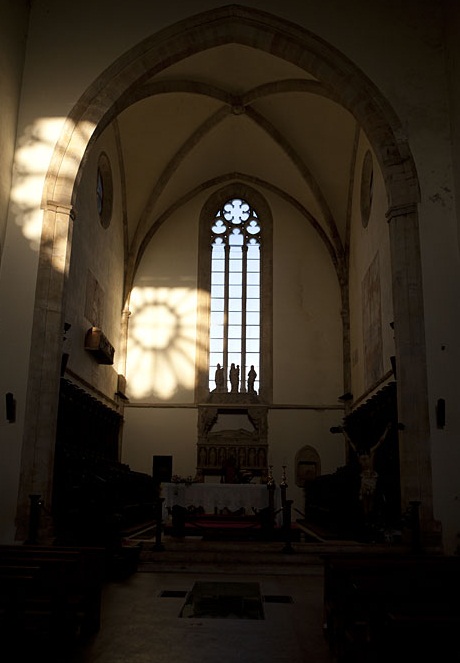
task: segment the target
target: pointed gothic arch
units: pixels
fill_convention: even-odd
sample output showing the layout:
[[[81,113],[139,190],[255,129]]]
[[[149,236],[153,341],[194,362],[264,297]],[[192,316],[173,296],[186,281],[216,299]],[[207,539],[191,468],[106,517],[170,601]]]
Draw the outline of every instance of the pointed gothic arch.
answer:
[[[63,300],[65,289],[65,268],[60,272],[55,271],[49,254],[57,254],[63,265],[68,264],[71,248],[74,194],[84,165],[87,149],[103,129],[134,97],[134,90],[162,69],[195,53],[226,43],[242,44],[284,59],[310,72],[322,83],[327,94],[352,113],[367,135],[380,166],[386,185],[392,259],[399,416],[404,425],[401,437],[401,475],[403,508],[411,500],[422,500],[422,522],[432,522],[432,503],[422,286],[417,207],[419,200],[419,184],[413,158],[396,113],[377,88],[347,57],[306,29],[265,12],[235,4],[208,11],[183,20],[152,35],[121,56],[91,84],[69,114],[55,148],[46,177],[42,200],[44,214],[42,244],[39,262],[32,342],[42,349],[41,361],[31,361],[22,462],[23,481],[19,503],[19,512],[27,510],[31,482],[40,458],[36,451],[40,448],[42,472],[39,483],[45,496],[50,494],[52,479],[52,456],[60,365]],[[409,346],[412,353],[403,352]]]

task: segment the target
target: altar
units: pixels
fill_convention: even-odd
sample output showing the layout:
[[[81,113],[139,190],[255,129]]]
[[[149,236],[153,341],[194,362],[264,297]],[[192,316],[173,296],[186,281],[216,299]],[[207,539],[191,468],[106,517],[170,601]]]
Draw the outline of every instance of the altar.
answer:
[[[176,504],[185,508],[202,508],[205,514],[218,514],[227,508],[231,513],[243,508],[246,515],[252,515],[269,506],[269,490],[266,484],[242,484],[208,483],[161,483],[161,496],[164,500],[165,517]],[[281,506],[280,488],[276,487],[274,493],[274,502],[275,512],[279,510]]]

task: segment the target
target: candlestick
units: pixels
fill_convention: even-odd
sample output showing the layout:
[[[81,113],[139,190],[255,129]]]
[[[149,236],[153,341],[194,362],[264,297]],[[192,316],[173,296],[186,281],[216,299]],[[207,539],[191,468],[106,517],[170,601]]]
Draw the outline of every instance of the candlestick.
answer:
[[[286,469],[286,465],[282,465],[283,471],[280,485],[283,487],[287,487],[288,483],[287,485]]]
[[[269,469],[268,476],[267,484],[270,486],[274,485],[275,481],[274,482],[273,471],[273,465],[269,465]]]

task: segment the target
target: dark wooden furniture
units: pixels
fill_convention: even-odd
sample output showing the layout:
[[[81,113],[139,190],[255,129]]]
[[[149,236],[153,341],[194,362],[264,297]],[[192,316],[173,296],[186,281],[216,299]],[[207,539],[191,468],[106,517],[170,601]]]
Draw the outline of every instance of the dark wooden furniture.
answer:
[[[0,550],[0,632],[4,640],[19,646],[27,642],[30,648],[44,644],[56,645],[73,643],[82,638],[91,636],[100,629],[102,588],[106,577],[106,550],[99,548],[15,545],[1,545]]]
[[[418,659],[423,653],[423,660],[460,660],[460,647],[458,637],[458,630],[460,626],[460,608],[458,600],[460,588],[460,557],[440,555],[341,553],[324,555],[324,630],[330,647],[338,663],[377,663],[390,660],[400,660],[404,657]]]

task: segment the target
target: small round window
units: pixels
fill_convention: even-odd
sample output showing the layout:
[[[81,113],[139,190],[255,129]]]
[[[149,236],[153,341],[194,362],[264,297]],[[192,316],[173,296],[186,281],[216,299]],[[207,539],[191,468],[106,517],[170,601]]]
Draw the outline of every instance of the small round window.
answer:
[[[365,155],[363,161],[361,181],[360,204],[362,225],[366,228],[369,222],[371,210],[373,193],[373,161],[371,152],[368,150]]]
[[[113,193],[113,184],[111,168],[109,160],[105,153],[101,153],[98,163],[96,185],[96,193],[97,209],[101,225],[106,229],[110,225],[112,213]]]

